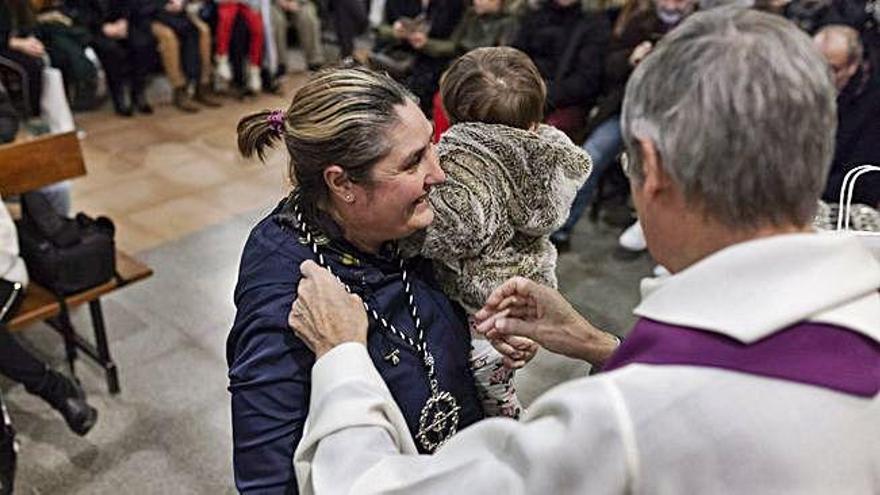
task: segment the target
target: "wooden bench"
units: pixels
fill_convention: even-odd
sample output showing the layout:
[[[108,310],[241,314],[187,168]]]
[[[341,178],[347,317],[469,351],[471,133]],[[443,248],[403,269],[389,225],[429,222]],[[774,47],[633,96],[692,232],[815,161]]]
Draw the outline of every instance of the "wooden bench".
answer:
[[[151,277],[152,269],[128,255],[116,249],[116,278],[100,285],[62,298],[31,280],[20,308],[6,326],[11,330],[19,330],[35,322],[44,321],[59,332],[64,338],[67,359],[73,373],[78,351],[83,352],[104,368],[110,394],[117,394],[120,390],[117,369],[110,355],[100,297],[133,283]],[[74,132],[45,136],[29,141],[0,146],[0,193],[4,198],[28,192],[59,181],[84,176],[86,171],[80,145]],[[94,345],[77,333],[70,319],[69,309],[88,303],[95,337]]]

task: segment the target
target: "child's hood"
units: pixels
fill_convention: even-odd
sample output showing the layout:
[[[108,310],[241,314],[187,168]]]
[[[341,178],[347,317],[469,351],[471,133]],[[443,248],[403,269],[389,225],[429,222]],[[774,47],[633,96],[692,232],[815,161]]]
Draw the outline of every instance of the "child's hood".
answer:
[[[592,165],[589,155],[556,128],[543,124],[534,132],[497,124],[465,123],[452,126],[442,137],[438,151],[441,165],[451,180],[480,181],[495,193],[508,195],[507,202],[511,220],[518,230],[534,235],[547,235],[560,226],[565,219],[576,192],[589,175]]]

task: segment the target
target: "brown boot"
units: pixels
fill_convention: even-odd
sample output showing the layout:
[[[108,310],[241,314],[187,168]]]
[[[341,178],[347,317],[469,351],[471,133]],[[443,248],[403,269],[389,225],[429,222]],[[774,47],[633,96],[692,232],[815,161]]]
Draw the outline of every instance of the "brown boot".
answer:
[[[213,98],[212,93],[208,86],[209,85],[197,85],[194,100],[198,103],[207,107],[211,107],[215,108],[223,106],[219,101]]]
[[[183,87],[174,89],[173,102],[174,106],[186,113],[194,113],[199,111],[199,107],[195,104],[189,95],[185,87]]]

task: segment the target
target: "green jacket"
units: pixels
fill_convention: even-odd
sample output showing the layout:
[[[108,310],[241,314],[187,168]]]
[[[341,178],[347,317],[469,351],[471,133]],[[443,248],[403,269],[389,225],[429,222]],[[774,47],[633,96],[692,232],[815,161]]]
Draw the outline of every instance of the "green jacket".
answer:
[[[475,48],[508,45],[514,40],[518,26],[518,21],[515,16],[503,13],[484,15],[477,15],[473,8],[469,8],[449,39],[429,39],[421,51],[427,55],[437,58],[451,58],[459,56]]]

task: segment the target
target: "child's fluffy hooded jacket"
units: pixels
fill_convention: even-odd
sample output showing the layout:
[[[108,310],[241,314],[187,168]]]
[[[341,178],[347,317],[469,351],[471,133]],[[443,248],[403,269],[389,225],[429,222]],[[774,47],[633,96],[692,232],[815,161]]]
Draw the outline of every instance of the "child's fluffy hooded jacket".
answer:
[[[552,287],[556,286],[555,270],[557,253],[548,236],[564,223],[576,193],[587,177],[592,165],[589,155],[571,142],[567,136],[553,127],[541,125],[536,133],[501,125],[466,123],[452,126],[443,136],[438,147],[439,162],[447,175],[447,181],[431,190],[430,200],[435,212],[435,221],[418,237],[424,237],[420,253],[435,261],[435,270],[446,294],[459,302],[471,313],[480,308],[492,290],[512,276],[523,276]]]

